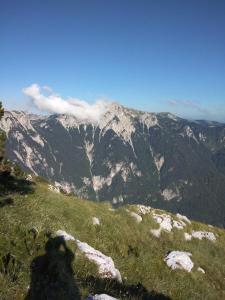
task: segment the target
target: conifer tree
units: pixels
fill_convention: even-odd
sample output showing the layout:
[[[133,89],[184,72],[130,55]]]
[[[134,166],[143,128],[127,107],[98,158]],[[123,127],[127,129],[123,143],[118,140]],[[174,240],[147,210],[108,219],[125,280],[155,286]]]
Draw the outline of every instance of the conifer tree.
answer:
[[[0,121],[1,119],[4,114],[4,108],[2,107],[2,103],[0,100]]]

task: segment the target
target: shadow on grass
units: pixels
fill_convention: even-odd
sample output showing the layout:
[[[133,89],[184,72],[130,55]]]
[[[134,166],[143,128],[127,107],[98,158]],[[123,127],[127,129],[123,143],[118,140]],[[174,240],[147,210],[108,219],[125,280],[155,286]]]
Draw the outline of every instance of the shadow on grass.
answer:
[[[2,200],[0,200],[0,208],[4,207],[5,206],[9,206],[14,204],[14,200],[10,197],[8,198],[6,198]]]
[[[5,195],[13,193],[27,194],[32,193],[34,189],[33,188],[34,183],[33,183],[22,178],[18,178],[12,175],[7,172],[0,172],[0,196]]]
[[[127,285],[111,279],[102,279],[91,276],[90,275],[87,279],[86,277],[85,285],[89,290],[92,294],[100,294],[104,293],[109,294],[109,295],[120,299],[145,300],[172,300],[171,298],[160,293],[160,294],[154,291],[148,291],[140,282],[136,285]]]
[[[25,300],[81,300],[79,290],[76,284],[73,270],[72,266],[72,262],[74,259],[74,255],[72,251],[67,247],[65,242],[62,237],[57,237],[55,238],[49,238],[45,246],[46,253],[42,256],[37,257],[32,261],[31,266],[31,279],[30,288],[26,297]]]
[[[79,289],[79,287],[89,292],[90,295],[103,294],[107,294],[118,299],[143,300],[171,300],[171,298],[162,294],[153,291],[149,291],[140,283],[133,285],[129,285],[125,283],[121,283],[113,279],[103,279],[90,276],[76,280],[75,274],[73,270],[72,263],[75,257],[73,252],[68,248],[63,237],[58,237],[52,238],[50,237],[46,243],[45,248],[46,253],[42,256],[35,257],[31,264],[31,280],[29,290],[25,300],[81,300]],[[85,300],[93,299],[91,295]]]

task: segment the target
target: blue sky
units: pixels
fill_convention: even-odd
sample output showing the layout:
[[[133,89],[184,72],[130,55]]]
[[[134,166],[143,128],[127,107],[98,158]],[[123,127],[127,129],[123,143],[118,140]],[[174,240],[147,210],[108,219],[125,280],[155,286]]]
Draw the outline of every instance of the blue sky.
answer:
[[[99,98],[104,98],[117,101],[126,106],[149,111],[169,111],[188,118],[202,118],[225,121],[225,0],[219,0],[147,0],[109,0],[102,1],[94,0],[64,0],[22,1],[0,0],[0,38],[1,42],[0,53],[0,97],[8,109],[31,109],[29,99],[22,93],[22,89],[34,83],[44,86],[49,86],[64,98],[73,97],[86,100],[91,103]]]

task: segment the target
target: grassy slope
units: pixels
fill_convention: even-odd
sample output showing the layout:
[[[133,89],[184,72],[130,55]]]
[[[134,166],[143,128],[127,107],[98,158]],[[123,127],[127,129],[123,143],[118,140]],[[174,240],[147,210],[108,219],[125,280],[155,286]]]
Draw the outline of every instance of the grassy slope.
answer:
[[[73,196],[68,196],[49,191],[47,183],[36,180],[34,193],[25,195],[15,194],[11,195],[15,203],[0,208],[0,254],[2,259],[9,252],[15,258],[15,262],[10,262],[7,272],[0,272],[0,300],[21,300],[25,297],[30,280],[29,268],[34,257],[44,254],[44,247],[47,240],[46,233],[61,229],[66,231],[82,241],[86,242],[103,253],[112,257],[126,284],[136,284],[140,282],[149,290],[154,290],[169,296],[174,300],[179,299],[225,299],[225,234],[224,230],[193,222],[185,231],[189,231],[193,229],[201,229],[214,232],[218,235],[216,243],[206,240],[199,241],[195,239],[188,242],[183,239],[183,230],[175,230],[171,233],[163,232],[159,240],[150,234],[150,229],[159,228],[149,215],[145,215],[139,225],[129,214],[124,207],[114,211],[109,210],[110,206],[106,203],[96,203],[77,199]],[[76,254],[73,266],[82,297],[88,295],[91,290],[89,286],[84,284],[87,278],[91,275],[97,276],[96,267],[85,259],[83,255],[79,253],[73,243],[69,241],[69,246]],[[190,273],[183,271],[173,271],[169,269],[163,259],[168,250],[178,250],[189,251],[193,254],[194,270]],[[92,219],[95,215],[101,222],[101,226],[92,226]],[[36,239],[33,239],[32,233],[28,231],[35,227],[39,233]],[[206,275],[196,271],[199,265],[205,270]],[[135,211],[135,205],[128,208]],[[106,290],[101,292],[110,292],[110,289]]]

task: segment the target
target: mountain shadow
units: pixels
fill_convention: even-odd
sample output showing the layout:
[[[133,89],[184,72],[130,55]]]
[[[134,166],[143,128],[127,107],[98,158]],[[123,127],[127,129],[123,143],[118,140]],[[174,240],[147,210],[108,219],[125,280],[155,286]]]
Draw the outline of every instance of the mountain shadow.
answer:
[[[45,246],[46,253],[42,256],[37,257],[32,261],[31,266],[31,281],[29,290],[25,300],[79,300],[81,299],[78,287],[77,287],[72,266],[72,262],[74,259],[74,253],[67,247],[65,242],[62,237],[57,237],[53,238],[49,238]]]
[[[97,278],[93,276],[90,276],[86,278],[85,283],[85,287],[88,287],[89,291],[93,294],[100,294],[105,293],[110,295],[119,299],[140,300],[173,300],[169,297],[164,295],[165,294],[158,293],[154,291],[149,291],[140,283],[139,283],[135,285],[128,285],[121,283],[120,283],[116,280],[109,279],[105,279]],[[91,298],[87,298],[87,300],[93,298],[89,297]]]

